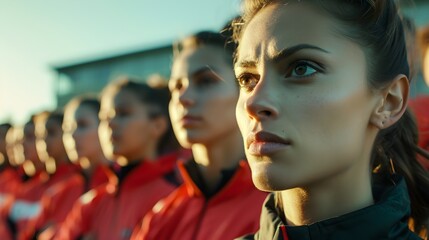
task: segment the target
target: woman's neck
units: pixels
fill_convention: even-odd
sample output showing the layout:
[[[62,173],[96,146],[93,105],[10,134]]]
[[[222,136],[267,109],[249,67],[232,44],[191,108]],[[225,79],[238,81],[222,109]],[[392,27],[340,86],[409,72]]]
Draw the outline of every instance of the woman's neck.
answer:
[[[126,161],[126,165],[137,162],[152,162],[157,161],[158,157],[159,157],[155,148],[151,149],[147,149],[147,147],[145,150],[135,154],[130,155],[124,158]]]
[[[193,156],[195,161],[198,165],[202,176],[205,180],[206,186],[211,190],[217,187],[218,184],[222,177],[221,172],[224,169],[229,169],[233,168],[237,165],[239,161],[243,159],[245,155],[241,136],[238,132],[237,134],[233,134],[213,144],[208,145],[200,144],[193,144],[192,147]]]
[[[313,223],[342,215],[368,206],[373,204],[373,201],[370,171],[356,171],[353,167],[328,179],[311,184],[304,188],[297,188],[286,190],[281,192],[281,202],[285,216],[288,225],[296,226],[312,224]]]

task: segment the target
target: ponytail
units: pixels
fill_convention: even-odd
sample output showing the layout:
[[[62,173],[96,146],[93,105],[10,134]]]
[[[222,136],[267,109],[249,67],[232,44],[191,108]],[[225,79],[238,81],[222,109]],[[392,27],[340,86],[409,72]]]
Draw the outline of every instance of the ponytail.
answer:
[[[417,158],[419,156],[429,161],[429,153],[417,146],[418,140],[418,132],[416,123],[411,113],[407,110],[399,121],[394,125],[389,128],[380,131],[375,142],[372,158],[373,166],[377,175],[384,179],[390,179],[391,175],[396,173],[404,177],[407,184],[411,205],[411,214],[410,227],[413,231],[428,240],[429,218],[429,174],[418,161]]]

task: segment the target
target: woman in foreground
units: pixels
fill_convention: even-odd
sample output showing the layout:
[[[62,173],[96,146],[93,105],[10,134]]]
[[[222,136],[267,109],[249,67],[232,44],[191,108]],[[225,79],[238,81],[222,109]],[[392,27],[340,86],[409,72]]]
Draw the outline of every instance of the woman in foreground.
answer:
[[[245,150],[252,172],[253,183],[263,191],[276,191],[267,198],[261,216],[260,230],[254,235],[247,238],[264,239],[419,239],[418,234],[427,239],[429,208],[429,176],[416,160],[416,154],[428,155],[416,146],[418,137],[415,123],[406,110],[409,90],[409,70],[403,30],[394,1],[386,0],[370,1],[311,0],[303,1],[250,0],[245,2],[245,10],[242,21],[236,25],[239,44],[235,65],[235,73],[241,88],[236,110],[238,122],[245,144]]]

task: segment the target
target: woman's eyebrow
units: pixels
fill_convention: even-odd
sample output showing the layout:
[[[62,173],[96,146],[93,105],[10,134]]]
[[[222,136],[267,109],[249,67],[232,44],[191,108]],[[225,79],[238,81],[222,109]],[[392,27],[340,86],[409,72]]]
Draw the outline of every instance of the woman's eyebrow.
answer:
[[[208,71],[211,72],[215,72],[215,71],[211,66],[207,65],[203,66],[199,68],[194,71],[193,71],[191,75],[194,77],[204,73]]]
[[[272,57],[272,61],[275,62],[279,62],[285,58],[286,58],[295,53],[301,50],[308,49],[320,51],[326,53],[330,53],[330,52],[326,50],[316,46],[308,44],[299,44],[294,46],[286,48],[280,51]]]
[[[239,68],[237,67],[244,68],[256,68],[258,61],[248,60],[244,60],[242,61],[238,61],[234,66],[234,68]]]
[[[272,59],[273,62],[279,62],[293,54],[299,51],[306,49],[315,50],[320,51],[326,53],[330,53],[330,52],[322,48],[309,44],[299,44],[294,46],[286,48],[280,51],[273,56]],[[258,65],[258,61],[250,60],[242,60],[244,61],[239,61],[235,64],[235,68],[241,67],[242,68],[254,68]]]

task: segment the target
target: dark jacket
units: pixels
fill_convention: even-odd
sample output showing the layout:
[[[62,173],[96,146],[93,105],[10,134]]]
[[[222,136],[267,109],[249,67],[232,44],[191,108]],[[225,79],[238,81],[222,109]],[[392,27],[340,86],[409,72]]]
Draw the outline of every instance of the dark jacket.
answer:
[[[391,184],[380,188],[374,188],[373,193],[376,204],[370,206],[341,216],[303,226],[286,226],[282,220],[276,207],[274,194],[270,194],[266,200],[263,206],[260,222],[260,230],[254,235],[247,236],[241,239],[257,239],[266,240],[270,239],[293,240],[381,240],[385,239],[398,240],[414,240],[421,239],[409,230],[408,226],[408,222],[410,211],[410,203],[405,180],[395,175]]]

